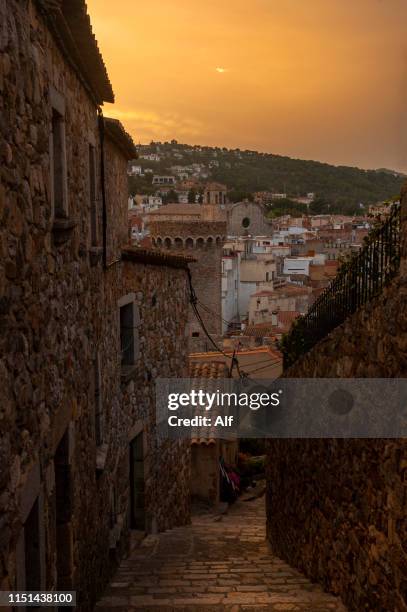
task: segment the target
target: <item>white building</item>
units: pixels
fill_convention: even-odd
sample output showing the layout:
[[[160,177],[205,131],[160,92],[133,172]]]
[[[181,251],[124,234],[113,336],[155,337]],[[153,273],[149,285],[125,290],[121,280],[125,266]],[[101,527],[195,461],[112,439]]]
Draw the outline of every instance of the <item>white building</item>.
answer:
[[[139,176],[143,174],[143,170],[141,165],[132,164],[129,166],[128,173],[131,176]]]
[[[271,193],[271,196],[273,200],[286,199],[287,199],[287,194],[285,193]]]
[[[137,205],[143,213],[147,213],[151,211],[157,210],[163,204],[161,196],[151,195],[136,195],[134,198],[135,205]]]
[[[240,260],[239,289],[238,295],[239,305],[239,313],[243,318],[248,315],[250,296],[261,289],[273,290],[273,282],[277,275],[276,270],[276,263],[273,257],[268,254],[253,254],[242,256]]]
[[[272,322],[274,313],[279,311],[288,312],[298,312],[302,314],[307,312],[312,296],[312,290],[308,287],[298,287],[294,285],[286,285],[284,287],[272,290],[261,289],[250,296],[249,309],[249,324],[255,324]]]
[[[189,203],[188,196],[188,192],[182,191],[177,191],[178,198],[178,202],[181,204],[187,204]]]
[[[223,335],[227,331],[228,323],[239,322],[239,266],[240,254],[236,252],[230,251],[229,254],[225,254],[222,259],[222,275],[221,279],[222,297],[222,331]]]
[[[289,257],[284,260],[283,274],[290,276],[302,275],[309,276],[309,267],[313,260],[313,257]]]
[[[151,161],[159,162],[161,159],[160,155],[156,153],[150,153],[148,154],[142,154],[139,156],[141,160],[142,159],[143,159]]]
[[[300,275],[309,276],[309,268],[311,264],[318,265],[324,265],[326,260],[326,254],[319,253],[312,256],[298,257],[287,257],[284,259],[283,274],[291,277],[292,276]]]
[[[152,181],[153,185],[175,185],[176,181],[175,177],[173,176],[164,176],[154,175]]]

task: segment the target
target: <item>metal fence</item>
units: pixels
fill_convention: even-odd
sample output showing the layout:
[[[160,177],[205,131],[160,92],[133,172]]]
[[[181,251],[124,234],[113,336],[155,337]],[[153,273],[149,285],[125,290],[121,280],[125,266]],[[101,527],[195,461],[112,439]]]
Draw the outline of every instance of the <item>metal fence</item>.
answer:
[[[289,367],[302,355],[310,350],[315,344],[329,333],[360,307],[379,294],[391,278],[395,276],[400,264],[401,242],[400,222],[401,216],[399,203],[394,203],[385,221],[371,230],[364,246],[350,260],[341,266],[336,277],[309,310],[307,314],[297,319],[289,333],[283,338],[282,347],[285,368]]]

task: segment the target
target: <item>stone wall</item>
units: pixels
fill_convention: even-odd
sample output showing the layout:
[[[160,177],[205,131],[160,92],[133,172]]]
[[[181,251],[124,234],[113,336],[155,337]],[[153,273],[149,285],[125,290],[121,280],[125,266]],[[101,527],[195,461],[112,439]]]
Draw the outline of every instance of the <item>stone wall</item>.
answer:
[[[206,328],[215,339],[222,334],[221,276],[221,265],[223,249],[223,243],[226,232],[226,223],[222,221],[201,221],[197,222],[167,221],[154,220],[149,225],[154,245],[168,249],[172,252],[192,256],[196,261],[188,265],[191,271],[192,283],[198,299],[205,306],[197,305]],[[191,308],[188,319],[188,340],[190,352],[198,352],[210,350],[213,348]]]
[[[405,440],[292,440],[269,440],[267,508],[269,538],[275,552],[341,597],[351,611],[407,610],[406,572],[407,562],[407,444]],[[407,373],[407,312],[405,306],[407,298],[406,231],[406,198],[404,194],[402,210],[404,245],[400,274],[384,291],[382,295],[361,309],[317,345],[284,374],[288,377],[405,377]]]
[[[189,447],[176,443],[159,444],[155,434],[154,379],[158,376],[182,376],[186,370],[185,323],[188,311],[188,283],[185,265],[168,257],[166,262],[143,263],[136,257],[123,260],[122,249],[127,230],[127,157],[107,138],[105,144],[107,232],[107,270],[103,266],[103,220],[100,158],[101,154],[96,105],[91,92],[53,38],[35,1],[0,0],[0,426],[0,588],[4,590],[73,588],[78,591],[78,610],[89,610],[108,579],[114,562],[125,552],[129,523],[130,490],[129,443],[138,434],[143,433],[146,530],[166,529],[189,521]],[[52,209],[51,150],[52,96],[63,102],[66,139],[67,209],[64,219],[56,219]],[[119,301],[128,294],[133,295],[139,319],[134,325],[138,336],[139,356],[131,372],[122,377],[120,340]],[[92,244],[89,151],[90,144],[95,149],[98,244]]]
[[[129,403],[130,409],[125,416],[123,428],[129,434],[134,423],[141,421],[145,423],[146,470],[145,477],[146,529],[151,532],[165,530],[189,522],[190,512],[190,493],[189,489],[190,471],[190,450],[189,441],[160,440],[156,435],[155,424],[155,378],[187,377],[188,363],[186,322],[188,314],[188,285],[186,269],[175,269],[162,266],[143,265],[127,262],[124,269],[124,279],[129,290],[135,290],[140,311],[140,346],[141,358],[136,375],[127,383],[122,385],[125,405]]]
[[[241,236],[247,234],[254,236],[264,235],[268,236],[271,235],[272,226],[271,222],[266,219],[266,210],[264,206],[254,202],[245,201],[227,205],[227,232],[228,236]]]

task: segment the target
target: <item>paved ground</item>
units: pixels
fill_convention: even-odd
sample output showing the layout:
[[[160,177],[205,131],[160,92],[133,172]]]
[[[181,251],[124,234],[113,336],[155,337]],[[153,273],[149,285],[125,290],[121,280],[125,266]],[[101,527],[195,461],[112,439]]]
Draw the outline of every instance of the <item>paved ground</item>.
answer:
[[[123,562],[104,596],[97,606],[96,611],[124,612],[141,609],[145,612],[169,611],[174,610],[214,612],[220,610],[229,610],[234,612],[255,610],[317,612],[347,612],[338,599],[322,592],[319,586],[312,584],[297,571],[272,555],[265,539],[264,497],[254,501],[246,502],[240,501],[231,508],[228,514],[221,517],[206,514],[194,517],[192,526],[178,528],[155,537],[150,536]]]

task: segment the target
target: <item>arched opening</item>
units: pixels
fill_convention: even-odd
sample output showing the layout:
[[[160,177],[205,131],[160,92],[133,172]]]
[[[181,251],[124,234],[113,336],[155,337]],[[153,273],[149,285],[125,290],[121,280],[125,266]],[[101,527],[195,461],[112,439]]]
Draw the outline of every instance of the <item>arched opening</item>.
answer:
[[[207,242],[207,246],[211,247],[212,246],[214,241],[212,237],[208,237]]]
[[[204,246],[204,239],[200,237],[200,238],[197,239],[196,244],[197,248],[203,248]]]
[[[220,245],[222,241],[221,242],[221,238],[222,237],[218,236],[216,238],[216,245]]]
[[[166,239],[165,237],[164,244],[165,248],[170,249],[172,245],[172,243],[171,239],[167,237]]]
[[[249,217],[244,217],[242,221],[242,226],[243,228],[247,228],[249,227],[251,222]]]
[[[162,245],[162,240],[159,236],[156,240],[156,245],[157,247],[161,247]]]
[[[185,242],[185,245],[187,249],[193,249],[194,243],[193,239],[189,237],[188,237]]]
[[[183,247],[183,242],[182,238],[178,237],[174,239],[174,245],[176,249],[182,249]]]

